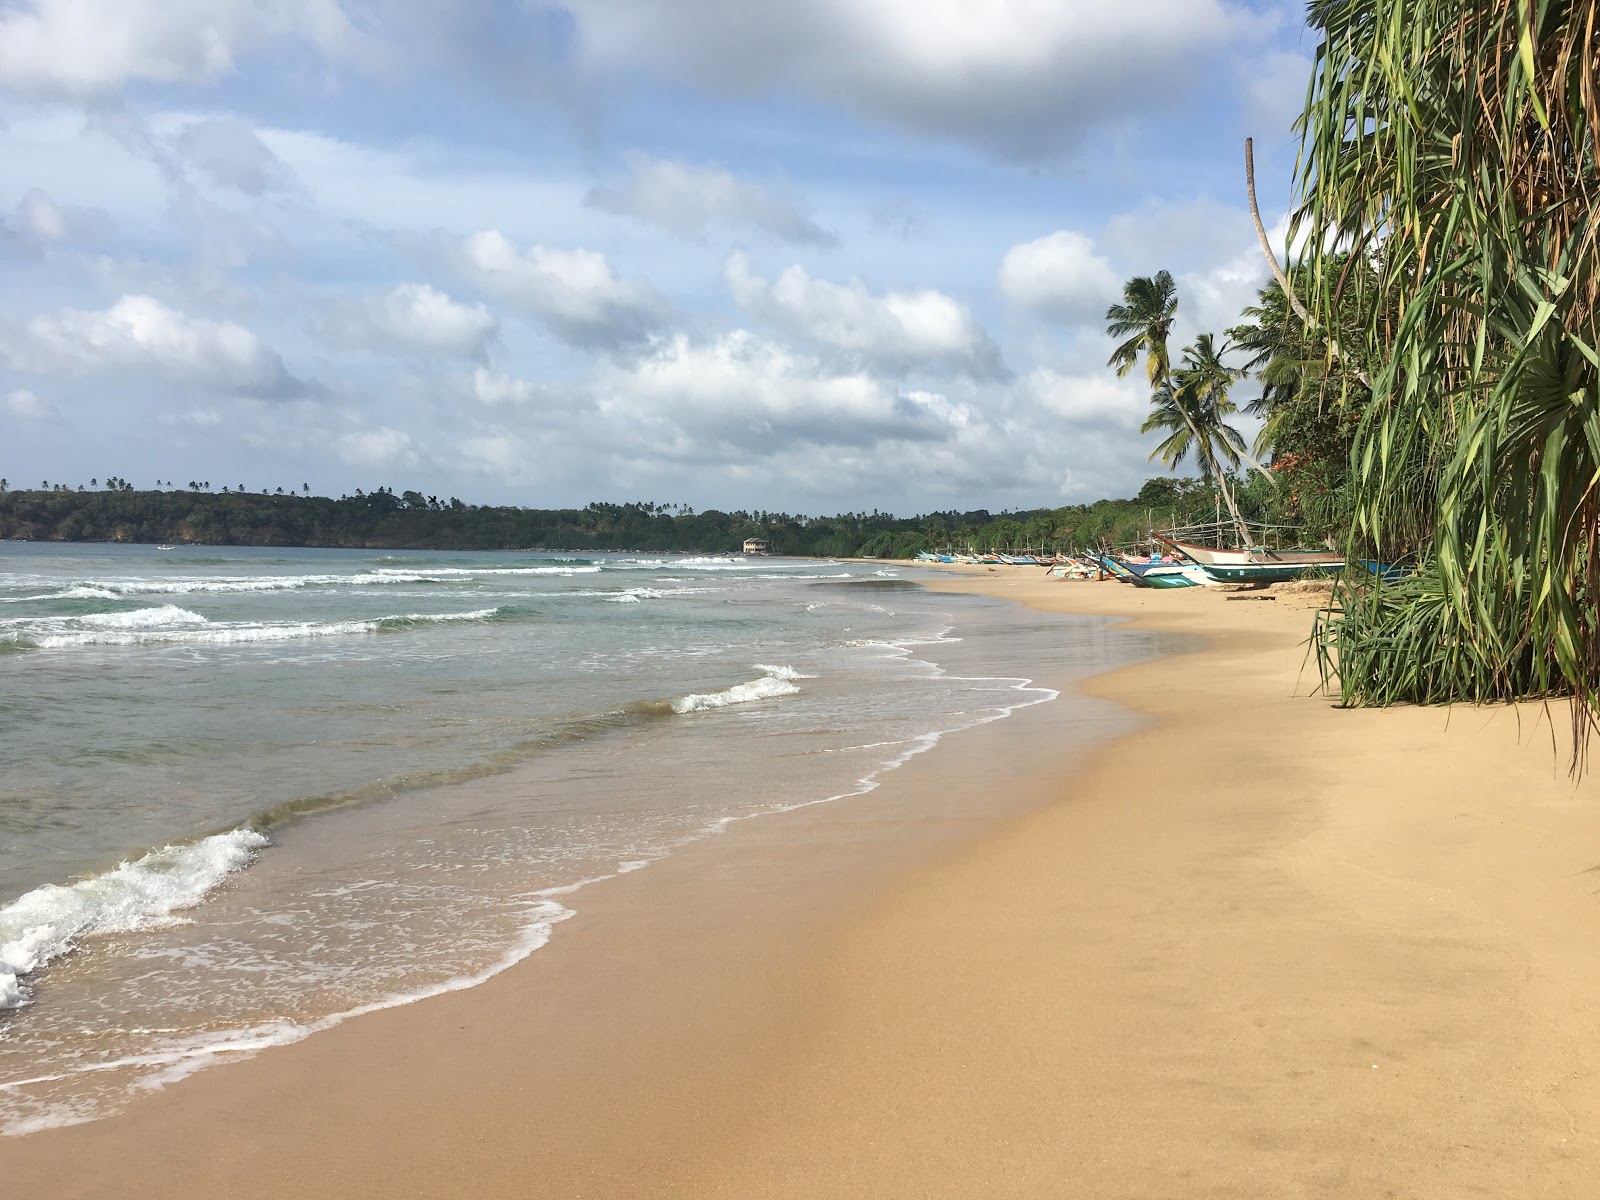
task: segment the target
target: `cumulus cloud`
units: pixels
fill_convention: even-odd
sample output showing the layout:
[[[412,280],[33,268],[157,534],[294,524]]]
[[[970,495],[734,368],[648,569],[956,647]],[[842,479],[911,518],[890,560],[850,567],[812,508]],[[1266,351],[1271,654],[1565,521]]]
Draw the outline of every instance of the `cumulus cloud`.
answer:
[[[1244,72],[1247,114],[1266,138],[1276,140],[1289,138],[1295,121],[1303,110],[1313,69],[1312,60],[1303,54],[1279,51],[1251,57]]]
[[[756,6],[741,0],[687,0],[667,6],[656,0],[574,0],[578,53],[589,65],[622,70],[657,69],[691,81],[740,93],[795,87],[901,127],[975,142],[985,149],[1020,156],[1040,155],[1074,144],[1094,122],[1167,104],[1249,20],[1220,0],[1123,0],[1114,4],[1060,0],[995,0],[979,5],[963,0],[772,0]]]
[[[27,389],[16,389],[0,397],[0,407],[12,418],[23,421],[38,422],[56,420],[60,415],[55,405]]]
[[[953,412],[942,408],[925,393],[913,398],[865,370],[837,371],[815,358],[740,330],[701,344],[681,334],[656,344],[652,353],[631,364],[603,364],[592,386],[600,413],[629,436],[647,441],[667,456],[691,456],[723,450],[768,451],[798,442],[822,445],[856,444],[876,439],[927,440],[949,435]]]
[[[1047,367],[1038,367],[1029,373],[1024,382],[1026,392],[1032,401],[1045,411],[1076,424],[1095,424],[1136,429],[1149,413],[1149,389],[1141,379],[1118,379],[1108,370],[1068,373]]]
[[[476,400],[487,407],[518,406],[530,403],[540,397],[542,389],[530,381],[490,370],[480,366],[474,370],[471,381],[472,393]]]
[[[426,284],[403,282],[381,296],[337,305],[316,327],[316,332],[326,340],[344,346],[399,353],[447,354],[480,359],[498,332],[498,322],[483,304],[463,304]]]
[[[36,187],[25,191],[14,209],[0,225],[0,240],[27,247],[30,252],[36,252],[43,248],[104,236],[113,227],[110,218],[100,210],[59,205],[46,191]]]
[[[1092,239],[1080,233],[1065,229],[1010,248],[1002,259],[998,274],[999,289],[1010,301],[1066,324],[1099,319],[1120,294],[1121,280],[1111,264],[1097,252]]]
[[[0,14],[0,86],[28,94],[90,96],[111,93],[131,82],[208,83],[232,72],[241,58],[283,38],[307,41],[329,54],[343,53],[353,45],[353,32],[337,0],[21,0]]]
[[[762,317],[789,333],[819,344],[854,352],[883,367],[902,368],[917,365],[944,364],[977,376],[993,377],[1005,374],[998,350],[964,304],[932,288],[873,295],[859,279],[843,285],[815,278],[798,265],[788,267],[773,283],[754,273],[747,255],[735,254],[726,263],[725,280],[736,302],[748,313]]]
[[[647,157],[635,157],[628,179],[618,187],[595,186],[584,199],[591,207],[636,218],[684,237],[700,236],[710,227],[728,224],[751,226],[790,242],[829,246],[836,244],[836,236],[820,227],[792,200],[769,187],[739,178],[725,169]]]
[[[379,426],[374,428],[342,434],[333,439],[333,448],[341,460],[350,465],[367,467],[388,466],[414,466],[421,460],[409,433],[386,426]]]
[[[475,473],[505,480],[517,479],[528,475],[536,457],[522,439],[514,433],[495,432],[465,438],[457,445],[457,453],[464,466]]]
[[[582,249],[556,249],[535,244],[522,251],[498,230],[485,230],[467,236],[453,251],[457,267],[477,288],[501,298],[545,325],[560,339],[579,346],[614,347],[641,340],[661,324],[669,311],[665,302],[647,282],[622,280],[603,253]]]
[[[217,184],[251,195],[288,192],[296,187],[293,171],[272,152],[248,124],[234,118],[214,118],[189,123],[178,134],[174,142],[184,158]]]
[[[281,397],[304,393],[306,385],[289,374],[278,354],[241,325],[187,316],[146,295],[125,295],[109,308],[101,311],[70,309],[0,326],[0,359],[13,369],[33,373],[79,375],[133,371],[215,391],[263,397]]]

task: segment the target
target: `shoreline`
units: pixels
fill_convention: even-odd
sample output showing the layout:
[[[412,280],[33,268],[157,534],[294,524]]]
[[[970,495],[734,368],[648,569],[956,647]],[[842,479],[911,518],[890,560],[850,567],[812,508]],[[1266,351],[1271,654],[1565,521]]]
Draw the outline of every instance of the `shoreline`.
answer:
[[[638,909],[663,880],[643,871],[596,891],[584,915],[539,955],[542,979],[518,966],[473,991],[363,1019],[246,1064],[203,1074],[121,1118],[7,1141],[9,1180],[44,1195],[106,1195],[135,1178],[175,1195],[510,1195],[703,1196],[1242,1195],[1459,1194],[1588,1195],[1600,1176],[1596,1051],[1584,1043],[1600,971],[1588,960],[1597,922],[1585,846],[1600,860],[1594,786],[1565,787],[1547,741],[1507,747],[1508,709],[1444,722],[1439,711],[1335,712],[1324,700],[1288,700],[1310,609],[1028,577],[975,570],[939,586],[1208,637],[1205,648],[1102,674],[1077,690],[1148,714],[1157,722],[1076,755],[1062,754],[1044,704],[895,770],[883,791],[968,799],[1002,789],[1030,813],[982,830],[954,822],[944,849],[847,901],[814,886],[808,911],[774,910],[757,859],[736,867],[709,845],[676,859],[680,911]],[[1176,745],[1238,761],[1239,720],[1252,722],[1249,767],[1269,779],[1238,785],[1175,769]],[[811,821],[811,841],[762,834],[765,852],[797,869],[819,868],[850,839]],[[1346,795],[1376,762],[1401,775],[1369,795]],[[732,895],[748,902],[736,921],[711,909]],[[1274,783],[1309,760],[1312,782]],[[1521,805],[1493,792],[1512,779]],[[648,996],[618,994],[645,979]]]

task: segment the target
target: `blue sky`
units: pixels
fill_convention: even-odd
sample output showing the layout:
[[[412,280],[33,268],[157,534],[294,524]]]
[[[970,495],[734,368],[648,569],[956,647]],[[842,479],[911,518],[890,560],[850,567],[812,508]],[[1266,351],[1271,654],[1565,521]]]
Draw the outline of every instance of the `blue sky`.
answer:
[[[1287,204],[1298,112],[1312,53],[1299,4],[1218,0],[674,0],[581,0],[563,5],[458,0],[0,0],[0,472],[14,485],[107,477],[341,492],[384,485],[477,501],[549,506],[629,499],[808,512],[1036,507],[1131,493],[1151,473],[1143,389],[1108,372],[1102,314],[1128,276],[1170,268],[1180,282],[1180,338],[1230,325],[1267,276],[1243,200],[1242,138],[1254,134],[1264,217],[1279,226]]]

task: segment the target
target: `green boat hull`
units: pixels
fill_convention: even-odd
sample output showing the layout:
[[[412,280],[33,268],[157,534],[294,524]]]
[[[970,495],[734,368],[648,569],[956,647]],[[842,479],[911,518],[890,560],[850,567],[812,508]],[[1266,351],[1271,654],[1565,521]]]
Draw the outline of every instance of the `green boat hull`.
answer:
[[[1320,577],[1337,574],[1344,569],[1342,563],[1288,563],[1258,563],[1234,565],[1203,564],[1203,569],[1208,576],[1220,583],[1269,583],[1289,581],[1307,577]]]

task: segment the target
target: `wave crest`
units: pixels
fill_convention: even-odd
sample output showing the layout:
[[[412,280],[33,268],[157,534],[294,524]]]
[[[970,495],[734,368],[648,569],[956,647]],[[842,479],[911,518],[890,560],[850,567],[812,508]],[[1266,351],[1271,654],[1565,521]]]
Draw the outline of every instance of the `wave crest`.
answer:
[[[72,952],[82,938],[99,934],[127,932],[173,921],[172,913],[198,904],[229,875],[247,866],[268,839],[254,830],[238,829],[186,844],[165,846],[104,873],[68,886],[45,884],[0,909],[0,1011],[27,1003],[30,993],[27,979],[54,960]]]

